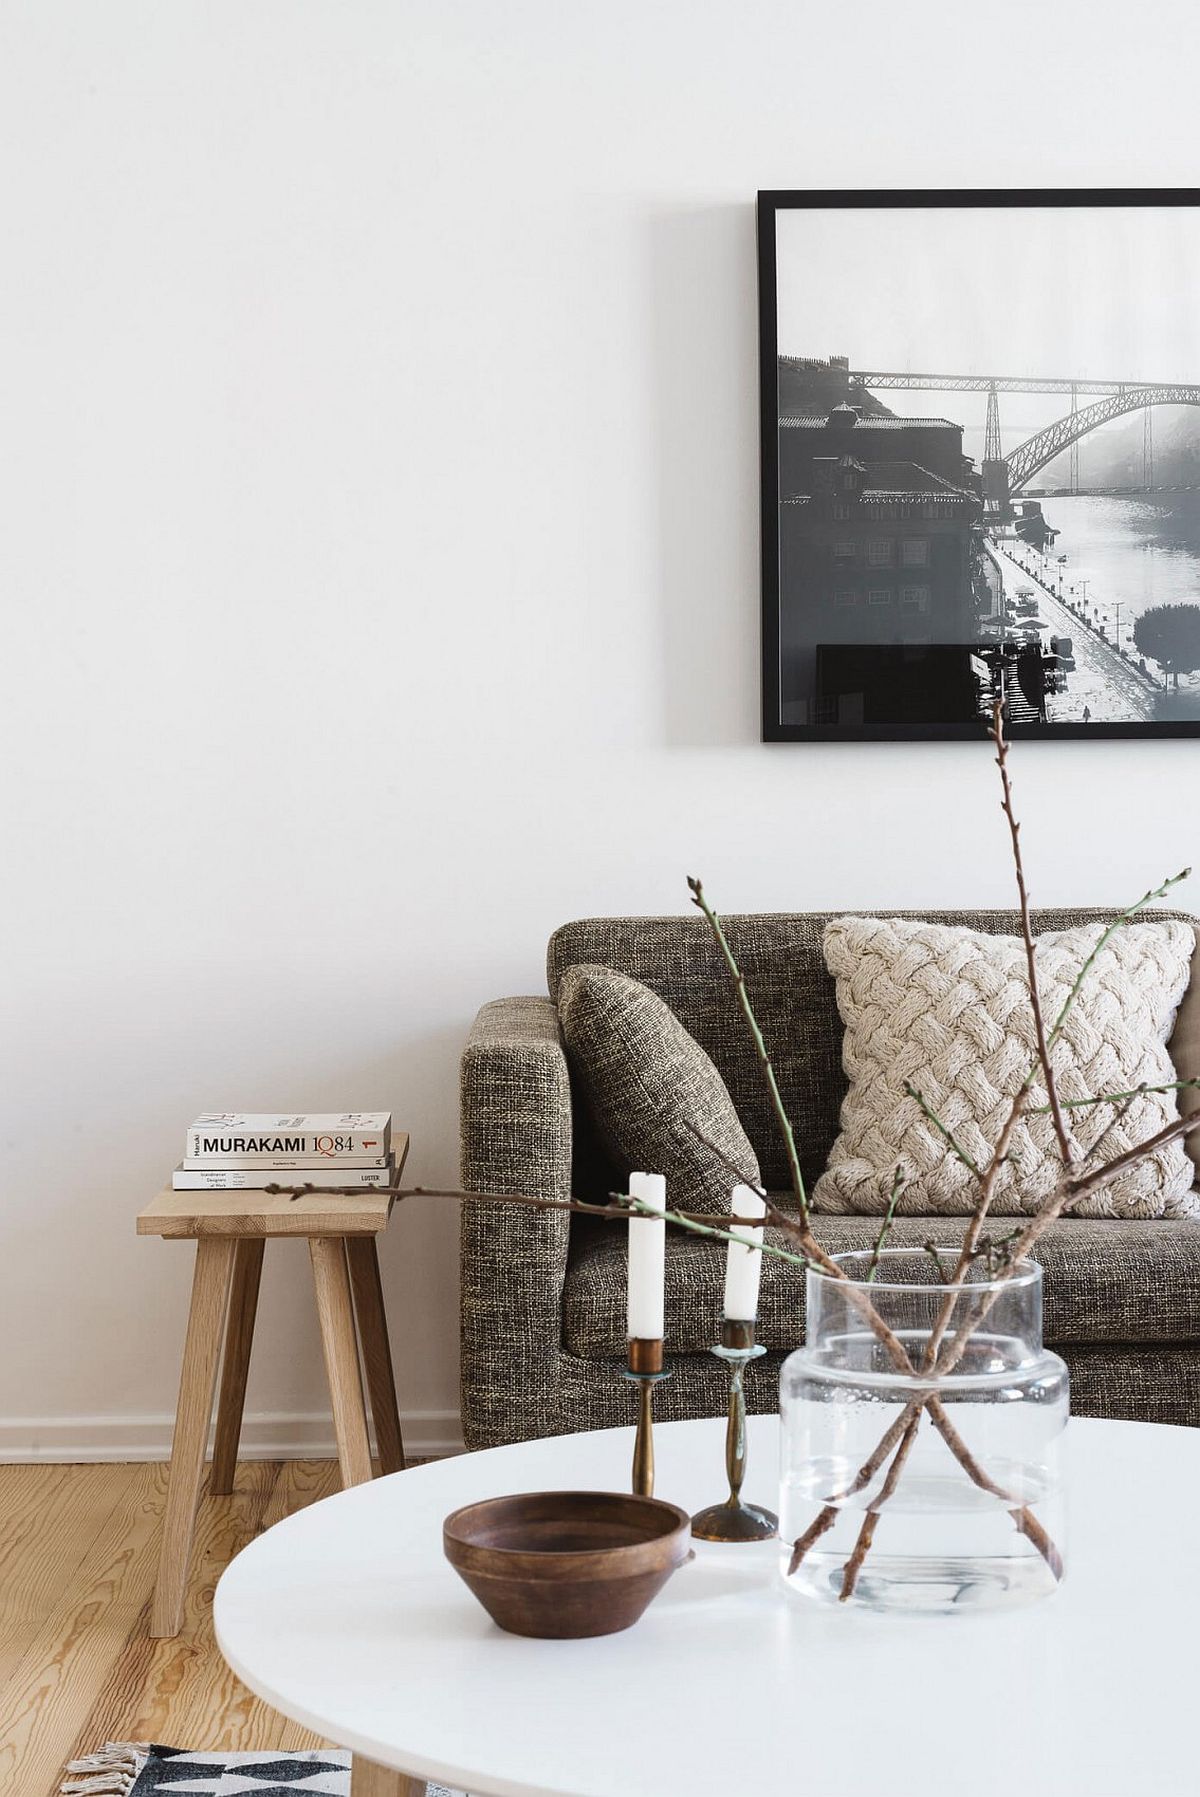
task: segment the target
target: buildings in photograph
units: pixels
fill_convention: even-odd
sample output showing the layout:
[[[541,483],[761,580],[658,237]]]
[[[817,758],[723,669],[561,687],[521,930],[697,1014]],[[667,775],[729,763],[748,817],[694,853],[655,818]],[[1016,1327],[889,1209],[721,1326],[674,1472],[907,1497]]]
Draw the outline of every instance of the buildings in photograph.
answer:
[[[824,364],[782,360],[780,398],[801,407],[834,398],[828,411],[797,410],[780,415],[779,428],[780,651],[784,721],[816,725],[943,722],[975,717],[980,706],[977,672],[965,647],[979,641],[979,622],[993,604],[982,568],[983,510],[979,476],[962,449],[962,427],[944,418],[898,418],[850,384],[844,360]]]

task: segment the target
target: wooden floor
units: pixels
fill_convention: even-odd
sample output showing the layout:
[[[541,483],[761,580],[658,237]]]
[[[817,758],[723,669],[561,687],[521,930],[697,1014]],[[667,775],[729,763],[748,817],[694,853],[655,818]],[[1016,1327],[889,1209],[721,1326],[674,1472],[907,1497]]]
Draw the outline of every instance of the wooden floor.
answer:
[[[215,1645],[211,1617],[212,1592],[225,1565],[257,1533],[306,1504],[341,1489],[337,1466],[333,1461],[243,1462],[232,1495],[201,1500],[182,1631],[176,1639],[154,1641],[147,1634],[167,1473],[164,1465],[0,1466],[0,1797],[52,1797],[58,1790],[67,1760],[96,1750],[107,1740],[149,1740],[189,1749],[299,1749],[328,1743],[286,1720],[249,1693],[225,1666]]]

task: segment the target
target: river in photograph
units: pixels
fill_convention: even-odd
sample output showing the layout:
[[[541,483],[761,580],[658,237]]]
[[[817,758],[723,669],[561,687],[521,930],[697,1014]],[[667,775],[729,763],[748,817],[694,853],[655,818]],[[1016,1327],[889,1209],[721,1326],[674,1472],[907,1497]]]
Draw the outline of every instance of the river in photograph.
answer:
[[[1060,533],[1050,555],[1067,555],[1065,591],[1073,585],[1082,599],[1082,581],[1088,582],[1084,602],[1090,614],[1094,606],[1112,641],[1118,625],[1117,602],[1122,606],[1119,616],[1121,644],[1136,654],[1131,631],[1137,615],[1154,605],[1187,602],[1200,604],[1200,491],[1119,497],[1047,496],[1041,501],[1046,522]],[[1156,706],[1159,718],[1200,717],[1200,675],[1182,676],[1178,692],[1163,693]]]

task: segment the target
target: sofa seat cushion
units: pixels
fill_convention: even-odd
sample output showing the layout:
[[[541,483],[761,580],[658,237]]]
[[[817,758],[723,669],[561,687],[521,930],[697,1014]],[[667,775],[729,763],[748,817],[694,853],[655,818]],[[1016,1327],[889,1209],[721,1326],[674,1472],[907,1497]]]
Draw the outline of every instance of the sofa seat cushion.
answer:
[[[1200,1221],[1069,1219],[1053,1224],[1039,1245],[1038,1256],[1045,1270],[1044,1334],[1048,1345],[1200,1342]],[[597,1221],[573,1228],[574,1246],[563,1296],[563,1346],[583,1359],[608,1359],[626,1354],[626,1227]],[[718,1327],[725,1258],[725,1246],[667,1230],[666,1323],[668,1353],[700,1353],[713,1345]],[[769,1348],[789,1351],[804,1340],[804,1276],[801,1267],[766,1254],[761,1287],[758,1340]],[[905,1217],[894,1221],[889,1245],[919,1247],[929,1240],[955,1248],[960,1242],[966,1219]],[[817,1237],[829,1252],[872,1247],[879,1229],[876,1218],[826,1216],[813,1220]],[[768,1236],[787,1246],[786,1237]]]

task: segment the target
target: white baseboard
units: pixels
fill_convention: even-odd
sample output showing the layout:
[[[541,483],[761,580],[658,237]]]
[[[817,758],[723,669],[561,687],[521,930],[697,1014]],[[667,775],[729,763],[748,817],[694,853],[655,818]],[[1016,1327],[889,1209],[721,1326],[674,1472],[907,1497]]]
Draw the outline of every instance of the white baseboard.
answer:
[[[0,1463],[48,1462],[52,1463],[154,1461],[169,1457],[173,1419],[170,1414],[0,1419]],[[244,1419],[239,1455],[249,1459],[327,1458],[337,1453],[328,1413],[250,1413]],[[439,1457],[464,1451],[457,1410],[410,1411],[402,1419],[405,1450],[413,1458]]]

